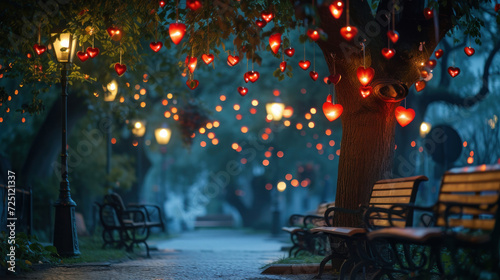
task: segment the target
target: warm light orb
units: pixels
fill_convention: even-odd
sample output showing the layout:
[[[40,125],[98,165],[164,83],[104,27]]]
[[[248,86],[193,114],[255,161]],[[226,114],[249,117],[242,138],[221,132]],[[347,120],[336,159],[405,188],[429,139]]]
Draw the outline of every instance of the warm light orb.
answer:
[[[420,136],[423,138],[425,138],[428,133],[430,132],[431,128],[432,127],[430,123],[424,122],[422,122],[420,128]]]
[[[158,128],[155,131],[155,136],[157,143],[161,145],[165,145],[169,143],[171,136],[171,129],[167,128],[166,125],[164,127]]]
[[[144,135],[146,131],[146,127],[144,122],[142,121],[136,121],[133,126],[132,131],[132,132],[136,137],[140,137],[144,136]]]
[[[274,103],[270,103],[266,104],[266,109],[268,116],[270,116],[272,121],[273,120],[275,121],[279,121],[282,119],[285,106],[283,103],[277,102],[272,102]]]
[[[281,181],[279,182],[278,182],[277,186],[277,190],[280,192],[282,192],[286,190],[286,186],[287,187],[285,182]]]

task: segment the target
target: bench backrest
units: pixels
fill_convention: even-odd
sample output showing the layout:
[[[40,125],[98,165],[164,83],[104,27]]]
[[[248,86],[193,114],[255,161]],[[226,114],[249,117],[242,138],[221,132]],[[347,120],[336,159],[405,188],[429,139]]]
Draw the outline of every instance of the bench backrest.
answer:
[[[335,206],[335,202],[324,202],[326,203],[321,203],[319,204],[315,214],[319,216],[324,216],[325,213],[328,208],[333,207]]]
[[[445,173],[443,177],[436,210],[437,217],[436,226],[461,227],[474,230],[493,230],[495,227],[498,205],[500,194],[500,164],[495,165],[484,165],[473,167],[455,168]],[[448,209],[449,213],[447,221],[445,219],[447,206],[451,203],[462,204],[462,207],[453,207]],[[465,204],[475,204],[480,207],[466,207]]]
[[[409,177],[393,179],[388,179],[377,181],[373,187],[369,204],[369,207],[385,208],[388,209],[397,204],[406,204],[415,202],[416,195],[420,182],[429,180],[426,176],[412,176],[414,177]],[[374,213],[368,218],[369,227],[388,227],[390,226],[405,227],[413,225],[413,211],[406,211],[397,218],[392,218],[392,225],[389,219],[387,213]]]

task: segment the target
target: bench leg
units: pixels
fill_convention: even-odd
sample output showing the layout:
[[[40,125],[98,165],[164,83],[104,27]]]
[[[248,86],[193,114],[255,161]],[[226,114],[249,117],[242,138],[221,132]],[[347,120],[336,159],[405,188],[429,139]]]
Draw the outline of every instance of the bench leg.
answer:
[[[328,262],[334,259],[334,256],[332,255],[328,255],[321,261],[318,273],[313,279],[321,279],[322,273],[323,275],[324,269],[325,267]]]

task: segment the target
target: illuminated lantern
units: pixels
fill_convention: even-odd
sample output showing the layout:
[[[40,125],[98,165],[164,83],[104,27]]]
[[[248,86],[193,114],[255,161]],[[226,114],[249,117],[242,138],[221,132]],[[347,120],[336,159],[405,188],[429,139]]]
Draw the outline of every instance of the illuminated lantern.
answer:
[[[360,92],[363,98],[366,98],[368,96],[372,93],[372,87],[370,86],[361,86],[360,88]]]
[[[285,106],[283,103],[282,104],[278,98],[275,102],[269,103],[266,104],[266,109],[267,115],[271,117],[271,120],[275,121],[279,121],[282,119],[285,107]]]
[[[375,70],[374,69],[370,67],[366,68],[362,67],[359,67],[357,70],[357,75],[358,79],[363,86],[367,86],[372,80],[374,76],[375,72]]]
[[[395,49],[383,48],[382,51],[381,50],[383,56],[388,60],[394,56],[396,52]]]
[[[269,43],[270,47],[274,54],[278,54],[277,53],[279,50],[281,43],[281,34],[279,33],[275,33],[269,37]]]
[[[214,55],[212,54],[203,54],[202,57],[202,59],[207,65],[211,63],[214,59]]]
[[[187,57],[186,59],[188,62],[188,68],[191,73],[193,73],[197,65],[197,58],[195,57]]]
[[[335,19],[339,19],[341,17],[343,10],[343,6],[344,6],[342,1],[334,1],[333,3],[329,5],[329,9],[332,15]]]
[[[398,106],[395,111],[395,113],[396,119],[401,126],[404,127],[413,121],[413,120],[415,116],[415,111],[412,109],[405,109],[404,107],[400,106]]]
[[[339,104],[333,104],[332,101],[332,97],[333,96],[329,95],[326,102],[325,101],[322,108],[326,117],[330,122],[336,120],[342,114],[343,110],[343,106]]]
[[[316,41],[320,38],[320,35],[318,31],[317,30],[309,29],[308,29],[306,33],[306,34],[311,40]]]
[[[350,41],[356,36],[358,31],[356,27],[352,26],[341,27],[340,33],[345,40]]]
[[[158,144],[161,145],[166,145],[169,143],[172,133],[171,129],[165,124],[163,124],[162,127],[155,129],[155,138]]]
[[[395,30],[391,30],[387,32],[387,35],[390,40],[394,43],[398,42],[399,36],[398,32],[394,31]]]
[[[267,23],[271,21],[274,17],[274,14],[271,12],[262,12],[261,15],[262,19],[264,19]]]
[[[426,82],[424,81],[419,81],[415,83],[415,87],[417,91],[418,92],[422,91],[426,86]]]
[[[132,128],[132,132],[136,137],[140,137],[144,136],[144,135],[146,131],[146,125],[144,121],[135,121],[133,126]]]
[[[287,66],[287,62],[286,61],[282,61],[280,64],[280,68],[281,72],[284,72],[285,71]]]
[[[186,31],[186,27],[185,24],[181,23],[171,23],[169,26],[169,31],[170,37],[174,44],[179,44],[181,40],[182,40],[184,36]]]

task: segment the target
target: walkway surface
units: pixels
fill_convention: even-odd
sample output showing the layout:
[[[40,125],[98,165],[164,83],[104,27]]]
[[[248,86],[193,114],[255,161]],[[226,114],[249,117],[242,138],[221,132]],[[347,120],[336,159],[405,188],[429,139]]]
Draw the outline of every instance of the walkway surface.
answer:
[[[151,252],[151,258],[142,258],[109,265],[56,267],[45,270],[25,274],[11,279],[98,280],[102,279],[111,280],[115,279],[126,280],[149,280],[192,279],[225,279],[236,280],[240,279],[255,280],[282,280],[286,279],[299,280],[312,279],[313,275],[288,275],[284,276],[270,275],[261,275],[261,267],[288,254],[280,249],[285,244],[278,239],[272,238],[267,234],[250,233],[244,230],[214,230],[200,230],[189,232],[171,240],[150,242],[152,246],[159,249]]]

